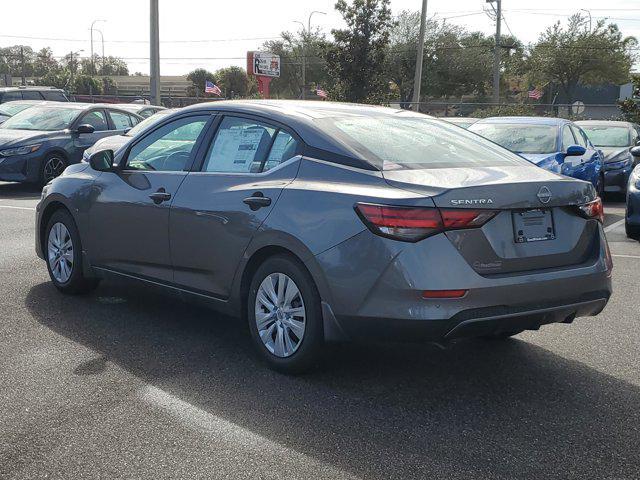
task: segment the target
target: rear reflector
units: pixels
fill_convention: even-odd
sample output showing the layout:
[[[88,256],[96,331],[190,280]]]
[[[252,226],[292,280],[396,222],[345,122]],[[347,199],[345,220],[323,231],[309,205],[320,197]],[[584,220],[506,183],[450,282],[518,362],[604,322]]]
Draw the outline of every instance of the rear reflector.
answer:
[[[461,298],[465,296],[468,290],[424,290],[421,296],[425,299],[438,299],[457,298]]]
[[[358,203],[355,207],[356,212],[371,231],[379,235],[399,240],[413,242],[423,239],[427,237],[447,230],[480,227],[496,215],[498,211],[488,210],[460,209],[440,209],[433,207],[408,207]]]
[[[602,223],[604,222],[604,208],[601,200],[599,196],[594,201],[581,205],[577,206],[580,213],[584,217],[590,219],[596,219]]]

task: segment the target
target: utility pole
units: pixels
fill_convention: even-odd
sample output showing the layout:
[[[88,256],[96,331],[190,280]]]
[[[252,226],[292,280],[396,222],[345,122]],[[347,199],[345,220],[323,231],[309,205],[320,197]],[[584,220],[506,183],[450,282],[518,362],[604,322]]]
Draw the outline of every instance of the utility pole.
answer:
[[[73,51],[70,52],[69,69],[70,73],[69,86],[69,92],[72,93],[72,92],[74,77],[73,57],[74,53]]]
[[[495,104],[500,104],[500,68],[501,46],[501,21],[502,17],[501,8],[501,0],[487,0],[487,3],[491,3],[496,2],[496,23],[495,46],[494,53],[493,76],[493,95]]]
[[[414,82],[413,96],[414,110],[419,112],[420,93],[422,77],[423,63],[424,47],[426,28],[427,0],[423,0],[422,5],[420,28],[419,38],[418,39],[416,63]]]
[[[160,64],[159,41],[159,13],[158,0],[150,0],[150,83],[151,103],[154,105],[161,105],[160,84]]]
[[[104,75],[103,74],[105,63],[105,56],[104,41],[104,37],[103,32],[99,29],[94,29],[95,32],[99,33],[101,37],[102,53],[100,75]],[[100,73],[96,69],[96,74]]]
[[[21,63],[21,81],[22,87],[26,85],[25,64],[25,60],[24,49],[21,45],[20,49]]]

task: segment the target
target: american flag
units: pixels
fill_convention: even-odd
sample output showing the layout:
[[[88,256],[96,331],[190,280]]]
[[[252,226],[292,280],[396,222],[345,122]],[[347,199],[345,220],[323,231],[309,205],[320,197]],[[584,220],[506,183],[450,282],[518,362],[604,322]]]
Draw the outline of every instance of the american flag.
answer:
[[[543,92],[542,91],[537,89],[538,88],[534,88],[533,90],[528,91],[528,97],[533,99],[538,100],[543,96]]]
[[[209,81],[205,81],[205,93],[212,93],[221,97],[222,93],[219,87],[213,83]]]
[[[324,90],[319,88],[317,89],[316,90],[316,95],[324,99],[326,99],[328,96],[327,92]]]

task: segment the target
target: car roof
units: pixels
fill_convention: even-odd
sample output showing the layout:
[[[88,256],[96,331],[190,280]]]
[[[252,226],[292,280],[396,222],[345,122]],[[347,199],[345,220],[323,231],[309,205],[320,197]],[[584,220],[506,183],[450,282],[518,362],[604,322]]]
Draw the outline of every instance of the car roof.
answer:
[[[0,87],[0,92],[15,91],[29,90],[44,91],[42,90],[51,91],[64,91],[63,89],[55,88],[57,87],[45,86],[7,86],[5,87]]]
[[[559,126],[567,123],[571,123],[571,121],[566,119],[551,117],[529,116],[505,116],[503,117],[490,117],[479,120],[477,123],[493,123],[498,124],[502,123],[507,124],[525,124],[540,125]]]
[[[167,109],[164,107],[155,105],[147,104],[141,104],[127,103],[125,104],[111,104],[111,105],[125,110],[137,112],[147,108],[158,109],[159,111]]]
[[[1,105],[8,106],[6,105],[25,104],[40,104],[44,105],[51,104],[64,103],[66,104],[68,102],[58,102],[42,100],[12,100],[14,101],[5,102]]]
[[[625,126],[630,128],[634,126],[632,122],[623,121],[603,120],[582,120],[575,122],[579,125],[590,126],[588,125],[609,126]]]

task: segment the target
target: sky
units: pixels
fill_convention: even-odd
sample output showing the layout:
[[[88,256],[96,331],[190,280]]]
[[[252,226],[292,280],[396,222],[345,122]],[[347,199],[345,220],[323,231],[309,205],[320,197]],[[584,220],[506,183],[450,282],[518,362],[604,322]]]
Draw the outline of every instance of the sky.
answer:
[[[302,28],[296,21],[306,24],[310,13],[315,9],[327,14],[313,14],[311,26],[320,28],[330,36],[331,29],[342,27],[341,17],[334,9],[335,0],[160,0],[161,75],[181,75],[200,67],[212,70],[231,65],[246,66],[246,51],[259,49],[265,40],[277,38],[282,31],[295,31]],[[95,28],[103,32],[105,54],[125,58],[131,72],[149,73],[149,0],[72,1],[22,0],[3,3],[0,33],[0,48],[17,44],[28,45],[37,50],[49,46],[57,57],[80,51],[81,56],[90,56],[90,26],[95,19]],[[605,17],[618,24],[624,35],[640,37],[640,0],[610,0],[606,2],[591,0],[503,0],[504,19],[503,32],[512,33],[526,43],[535,41],[546,27],[582,9],[589,9],[594,23]],[[482,10],[488,6],[484,0],[428,0],[428,15],[468,29],[491,33],[495,31],[495,24]],[[394,15],[403,10],[417,10],[421,8],[421,0],[390,0]],[[94,33],[94,49],[97,54],[103,53],[99,33]]]

